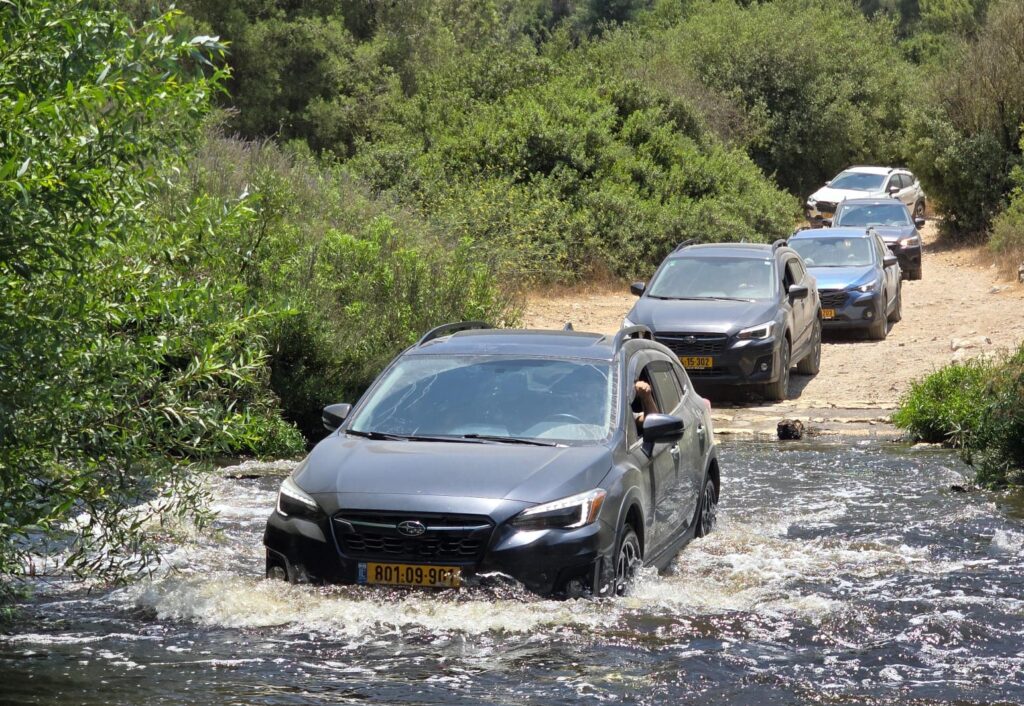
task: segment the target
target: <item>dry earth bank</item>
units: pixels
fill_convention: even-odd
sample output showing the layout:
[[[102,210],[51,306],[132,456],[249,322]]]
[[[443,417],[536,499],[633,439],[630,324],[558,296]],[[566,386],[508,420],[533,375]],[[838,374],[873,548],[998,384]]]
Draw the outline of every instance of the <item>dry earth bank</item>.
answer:
[[[902,321],[892,326],[885,341],[870,341],[844,336],[825,337],[820,374],[814,377],[791,376],[790,399],[781,403],[715,401],[716,432],[744,436],[775,435],[775,424],[783,417],[798,418],[820,434],[896,435],[886,421],[910,382],[959,357],[988,354],[1015,347],[1024,337],[1024,286],[998,279],[997,269],[981,265],[978,247],[948,247],[938,242],[935,224],[930,222],[923,231],[925,250],[922,281],[904,281]],[[635,299],[625,288],[583,288],[547,296],[528,296],[524,323],[527,328],[560,328],[569,320],[578,331],[615,332]],[[954,352],[952,342],[963,343],[966,338],[972,346]]]

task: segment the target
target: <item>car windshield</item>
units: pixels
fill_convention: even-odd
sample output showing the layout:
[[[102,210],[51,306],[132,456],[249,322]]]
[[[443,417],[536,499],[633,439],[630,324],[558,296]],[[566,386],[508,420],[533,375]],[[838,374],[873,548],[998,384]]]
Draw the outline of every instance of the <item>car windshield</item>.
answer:
[[[849,238],[829,237],[816,238],[808,237],[791,239],[789,243],[790,247],[799,253],[809,267],[850,267],[865,266],[873,264],[872,250],[872,242],[866,237]]]
[[[885,204],[871,205],[842,205],[835,217],[834,226],[862,227],[878,225],[883,226],[908,226],[911,222],[906,207],[900,203],[894,202]]]
[[[665,263],[648,288],[648,297],[665,299],[722,299],[763,300],[772,298],[774,291],[773,263],[770,259],[752,258],[702,257],[685,256],[672,258]]]
[[[866,191],[879,190],[885,179],[884,175],[873,174],[860,172],[842,172],[830,182],[830,188],[851,190]]]
[[[578,442],[604,440],[612,431],[614,376],[610,363],[529,357],[412,355],[399,360],[386,374],[348,427],[350,432],[408,437],[476,438],[494,442],[540,440],[555,442]]]

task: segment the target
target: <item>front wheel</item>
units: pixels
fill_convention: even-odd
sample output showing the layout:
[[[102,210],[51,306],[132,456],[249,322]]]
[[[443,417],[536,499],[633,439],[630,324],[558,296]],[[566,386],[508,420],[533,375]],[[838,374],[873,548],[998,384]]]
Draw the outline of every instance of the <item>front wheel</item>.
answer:
[[[616,559],[613,595],[624,596],[628,591],[635,578],[638,571],[642,564],[642,549],[637,534],[631,525],[624,525],[620,539]]]
[[[780,371],[778,380],[773,383],[769,383],[764,386],[764,397],[770,401],[781,401],[785,400],[788,392],[789,376],[790,370],[790,342],[784,338],[780,352]]]
[[[920,200],[916,202],[913,211],[913,216],[916,220],[916,218],[925,218],[926,206],[924,200]]]
[[[886,317],[884,314],[884,305],[882,309],[883,314],[877,317],[874,323],[867,329],[867,335],[870,340],[876,340],[880,341],[886,339],[888,330],[888,322]]]
[[[706,478],[698,507],[698,513],[695,531],[695,537],[705,537],[714,529],[717,519],[717,508],[719,496],[718,489],[711,478]]]
[[[895,304],[891,313],[889,314],[888,321],[894,323],[901,321],[902,315],[902,286],[898,286]]]

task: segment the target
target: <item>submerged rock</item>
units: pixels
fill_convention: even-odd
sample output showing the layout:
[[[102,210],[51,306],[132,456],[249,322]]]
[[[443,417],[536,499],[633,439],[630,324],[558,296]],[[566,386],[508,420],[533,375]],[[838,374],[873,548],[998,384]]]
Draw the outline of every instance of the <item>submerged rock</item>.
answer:
[[[804,425],[800,419],[782,419],[777,426],[777,435],[780,440],[797,440],[801,439],[804,433]]]

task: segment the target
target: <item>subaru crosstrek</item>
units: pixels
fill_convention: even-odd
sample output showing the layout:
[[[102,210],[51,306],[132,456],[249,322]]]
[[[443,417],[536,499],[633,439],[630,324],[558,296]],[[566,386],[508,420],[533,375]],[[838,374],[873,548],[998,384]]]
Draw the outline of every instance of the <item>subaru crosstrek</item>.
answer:
[[[537,593],[569,596],[622,594],[641,565],[664,568],[689,539],[707,534],[714,525],[721,480],[708,403],[695,394],[686,373],[670,350],[650,339],[650,331],[638,326],[610,336],[580,332],[497,330],[475,321],[436,328],[392,361],[354,407],[342,404],[324,408],[324,424],[332,430],[282,484],[264,534],[267,576],[292,580],[451,588],[493,573],[510,576]]]
[[[646,325],[654,332],[654,338],[674,352],[701,391],[724,385],[756,385],[767,400],[783,400],[787,395],[791,365],[798,361],[797,372],[810,375],[818,373],[821,350],[821,330],[819,298],[814,278],[808,273],[798,254],[779,240],[773,245],[737,243],[727,244],[681,245],[664,260],[649,283],[635,282],[630,290],[640,297],[624,319],[623,326]]]
[[[925,220],[923,216],[912,217],[906,206],[888,199],[852,199],[842,202],[839,206],[832,221],[833,226],[866,228],[871,227],[880,235],[891,252],[897,257],[902,274],[906,279],[919,281],[922,277],[922,258],[923,250],[921,237],[918,229],[924,226]]]
[[[822,224],[833,217],[840,203],[847,199],[858,198],[889,198],[901,202],[911,210],[915,217],[925,217],[926,197],[919,181],[910,171],[902,168],[867,166],[854,166],[845,170],[829,181],[820,189],[811,194],[806,203],[805,215],[812,224]]]
[[[871,339],[886,339],[889,323],[899,322],[902,315],[902,289],[900,269],[896,256],[891,253],[879,235],[872,228],[862,229],[834,227],[825,229],[808,229],[797,232],[789,240],[790,247],[800,253],[809,270],[817,280],[821,299],[823,323],[826,329],[859,329],[865,331]]]

